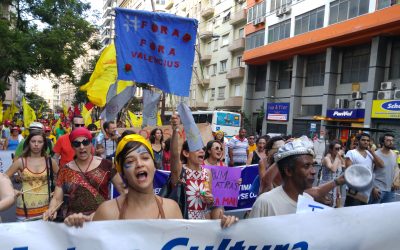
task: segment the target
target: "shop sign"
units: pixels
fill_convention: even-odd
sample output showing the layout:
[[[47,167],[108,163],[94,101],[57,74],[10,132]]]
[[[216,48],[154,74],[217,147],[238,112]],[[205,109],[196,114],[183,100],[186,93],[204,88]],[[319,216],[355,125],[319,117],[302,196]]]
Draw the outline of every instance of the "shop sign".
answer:
[[[371,118],[385,118],[387,119],[400,118],[400,100],[373,100],[371,116]]]
[[[342,119],[357,119],[364,118],[365,114],[365,109],[331,109],[327,110],[327,118]]]
[[[266,119],[268,120],[275,121],[288,121],[289,113],[289,109],[290,103],[268,103],[267,106],[267,115]]]

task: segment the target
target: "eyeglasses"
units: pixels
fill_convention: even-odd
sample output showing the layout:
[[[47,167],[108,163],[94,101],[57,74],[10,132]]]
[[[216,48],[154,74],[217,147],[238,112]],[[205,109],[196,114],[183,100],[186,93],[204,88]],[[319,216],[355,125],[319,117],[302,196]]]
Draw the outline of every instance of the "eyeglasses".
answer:
[[[86,125],[84,124],[74,124],[75,127],[84,127]]]
[[[84,146],[88,146],[91,142],[90,140],[86,139],[82,141],[74,141],[71,143],[73,147],[78,148],[82,145],[81,144]]]
[[[335,151],[336,149],[337,151],[343,149],[340,147],[335,147]]]
[[[222,148],[220,147],[214,147],[213,149],[217,150],[221,150],[222,152]]]

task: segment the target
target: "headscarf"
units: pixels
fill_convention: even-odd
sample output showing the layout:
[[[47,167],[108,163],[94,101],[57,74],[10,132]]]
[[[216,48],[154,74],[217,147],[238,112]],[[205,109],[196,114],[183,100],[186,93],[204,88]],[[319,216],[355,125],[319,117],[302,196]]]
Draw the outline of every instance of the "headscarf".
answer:
[[[72,143],[76,138],[81,137],[85,137],[91,141],[92,140],[92,136],[89,130],[83,127],[80,127],[75,129],[70,133],[69,138],[70,142]]]
[[[138,142],[144,145],[150,153],[153,159],[154,159],[154,153],[149,141],[142,136],[137,134],[131,134],[124,136],[119,142],[116,150],[115,157],[116,158],[117,158],[128,142]],[[122,169],[118,161],[115,162],[115,163],[117,171],[122,173]]]

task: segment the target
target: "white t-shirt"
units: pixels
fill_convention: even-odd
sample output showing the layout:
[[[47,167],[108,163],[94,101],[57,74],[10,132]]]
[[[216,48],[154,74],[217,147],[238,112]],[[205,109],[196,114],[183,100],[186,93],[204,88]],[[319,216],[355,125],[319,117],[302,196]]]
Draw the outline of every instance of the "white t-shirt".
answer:
[[[287,195],[282,186],[279,186],[270,191],[259,196],[253,206],[250,214],[250,218],[266,217],[271,216],[276,216],[290,214],[295,214],[297,207],[297,202],[292,199]],[[308,198],[313,199],[310,195],[304,192],[303,195]]]
[[[370,152],[368,151],[366,151],[367,153],[366,157],[362,156],[357,149],[352,149],[354,150],[350,150],[346,153],[345,158],[349,158],[352,162],[352,164],[360,164],[364,167],[368,169],[373,173],[374,166],[373,159],[374,159]],[[366,197],[367,199],[368,200],[372,190],[372,186],[371,188],[365,191],[359,193]]]

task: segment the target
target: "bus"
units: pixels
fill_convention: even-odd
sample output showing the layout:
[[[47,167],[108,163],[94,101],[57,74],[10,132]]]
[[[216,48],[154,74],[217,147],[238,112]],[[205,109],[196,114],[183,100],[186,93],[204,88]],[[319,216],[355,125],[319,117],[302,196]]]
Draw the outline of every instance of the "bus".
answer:
[[[224,132],[225,137],[229,139],[238,134],[241,126],[241,114],[239,113],[221,110],[214,110],[212,111],[192,111],[192,113],[195,123],[207,123],[211,124],[212,131],[215,132],[220,130]],[[170,111],[165,113],[168,121],[170,120]]]

